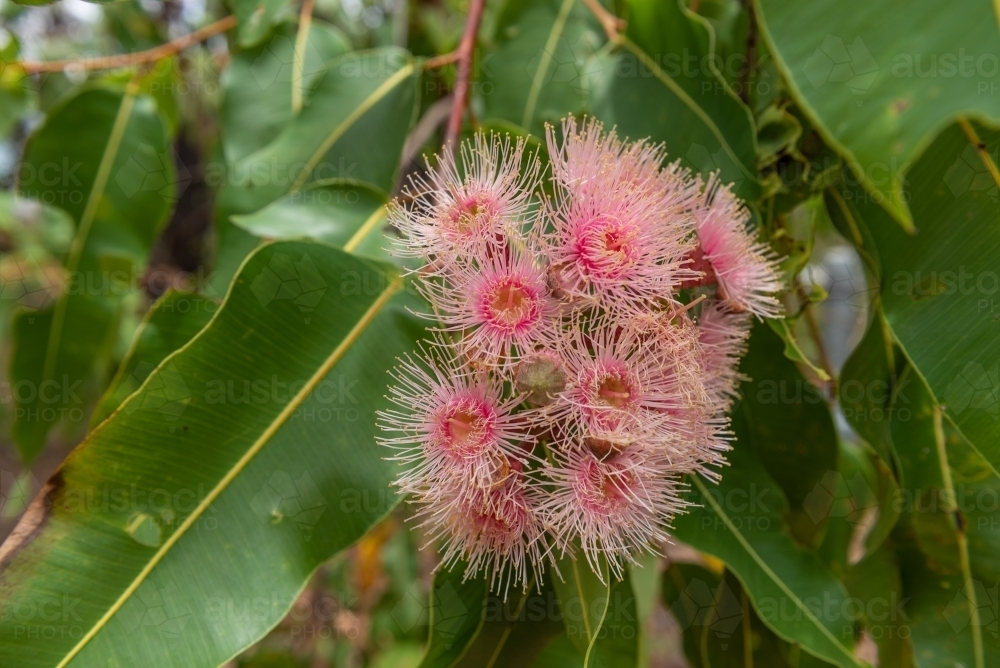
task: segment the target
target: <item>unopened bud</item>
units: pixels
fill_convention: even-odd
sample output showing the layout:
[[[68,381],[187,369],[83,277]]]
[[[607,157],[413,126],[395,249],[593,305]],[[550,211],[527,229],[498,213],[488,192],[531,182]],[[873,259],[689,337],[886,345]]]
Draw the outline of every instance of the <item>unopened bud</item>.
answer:
[[[602,460],[614,454],[619,454],[624,448],[628,444],[601,437],[588,436],[584,438],[584,444],[597,458]]]
[[[526,401],[535,406],[543,406],[552,403],[558,393],[562,392],[566,384],[566,372],[561,360],[557,354],[547,351],[539,351],[528,356],[519,363],[515,371],[515,386],[518,392],[526,395]]]
[[[685,268],[699,273],[699,277],[682,282],[680,289],[688,289],[716,284],[718,281],[713,267],[700,245],[687,255]]]

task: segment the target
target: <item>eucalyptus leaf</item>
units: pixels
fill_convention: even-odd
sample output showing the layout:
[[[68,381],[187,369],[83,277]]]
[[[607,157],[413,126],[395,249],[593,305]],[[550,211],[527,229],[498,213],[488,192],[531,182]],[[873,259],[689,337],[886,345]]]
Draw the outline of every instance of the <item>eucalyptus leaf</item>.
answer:
[[[920,185],[911,170],[940,130],[959,116],[973,116],[995,124],[1000,121],[1000,113],[995,105],[997,45],[1000,40],[998,6],[987,2],[970,3],[962,13],[932,1],[914,3],[901,0],[873,3],[862,0],[802,2],[791,0],[756,0],[755,6],[762,36],[801,108],[829,143],[843,155],[866,190],[906,228],[920,227],[915,202],[909,203],[904,192],[908,179],[911,193],[920,193]]]
[[[252,214],[284,196],[297,193],[315,182],[336,182],[367,185],[386,193],[393,191],[403,146],[416,110],[416,84],[420,74],[413,59],[401,49],[385,48],[346,54],[329,62],[312,91],[308,103],[268,145],[239,159],[231,166],[217,204],[216,218],[219,230],[219,248],[212,287],[220,290],[227,285],[240,261],[258,244],[258,239],[230,222],[230,216]]]
[[[583,2],[575,0],[516,0],[505,4],[496,26],[494,43],[483,59],[481,85],[487,118],[507,120],[539,136],[543,136],[545,123],[557,124],[566,114],[577,114],[586,111],[589,95],[588,63],[606,41],[599,24]]]
[[[375,411],[383,406],[386,375],[396,356],[413,348],[424,329],[408,309],[419,309],[393,268],[365,261],[323,244],[300,242],[267,244],[248,258],[213,321],[184,346],[164,359],[134,394],[71,455],[44,488],[0,553],[0,664],[23,666],[200,666],[219,665],[261,637],[285,615],[315,567],[355,541],[394,505],[398,497],[387,487],[396,472],[375,443]],[[70,619],[41,618],[25,611],[72,604]],[[21,631],[30,625],[54,638],[39,646]],[[246,602],[254,612],[247,617],[235,614]],[[366,274],[374,290],[361,289]]]
[[[122,298],[137,291],[138,274],[173,201],[178,184],[164,126],[154,101],[129,85],[124,89],[88,86],[57,105],[29,138],[19,172],[19,192],[67,211],[77,226],[67,257],[59,298],[45,311],[23,310],[15,318],[11,379],[35,390],[17,399],[13,432],[23,457],[30,459],[42,449],[51,426],[62,421],[82,426],[87,405],[81,394],[92,381],[110,352],[116,333],[116,322]]]
[[[857,230],[855,243],[879,261],[883,311],[892,335],[939,402],[945,409],[945,418],[954,423],[997,472],[1000,468],[1000,386],[996,374],[1000,359],[1000,338],[996,337],[1000,299],[996,295],[1000,288],[1000,209],[997,205],[996,156],[1000,148],[1000,134],[965,121],[945,129],[908,172],[911,196],[909,204],[917,234],[907,234],[891,222],[887,213],[860,189],[845,186],[830,195],[830,212],[843,228]],[[865,236],[870,237],[873,250],[865,243]]]

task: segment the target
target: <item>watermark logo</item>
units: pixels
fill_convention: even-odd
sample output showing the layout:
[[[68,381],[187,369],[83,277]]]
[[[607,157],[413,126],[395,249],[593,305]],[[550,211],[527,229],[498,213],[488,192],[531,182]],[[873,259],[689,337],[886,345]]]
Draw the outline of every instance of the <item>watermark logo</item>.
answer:
[[[186,605],[176,586],[158,587],[147,579],[126,602],[115,617],[128,634],[145,628],[152,627],[164,638],[168,649],[174,650],[185,627],[192,618],[192,614]]]
[[[41,263],[31,254],[23,256],[6,255],[0,258],[0,299],[13,301],[19,306],[30,311],[37,311],[49,307],[61,291],[61,267]]]
[[[982,582],[978,580],[971,580],[959,591],[945,609],[945,616],[952,628],[957,633],[972,625],[977,627],[984,628],[995,638],[1000,637],[1000,601],[998,594],[1000,590],[1000,585],[996,584],[989,588]],[[970,585],[972,589],[971,596],[969,591]]]
[[[707,626],[718,638],[723,649],[727,649],[729,640],[738,628],[743,618],[743,609],[735,594],[725,581],[721,581],[714,589],[706,582],[700,579],[692,579],[669,608],[683,631],[693,626]]]
[[[947,387],[944,394],[944,399],[949,410],[956,414],[961,414],[968,410],[985,410],[995,421],[1000,419],[1000,384],[997,379],[1000,374],[1000,364],[996,364],[989,370],[985,369],[983,365],[977,362],[968,362],[960,374]]]
[[[175,161],[171,155],[165,152],[161,152],[151,145],[141,143],[115,175],[115,181],[127,197],[131,198],[140,192],[155,192],[169,202],[175,202],[190,183],[192,179],[190,171],[183,165],[182,161]],[[172,163],[181,165],[179,173],[171,170]]]
[[[12,471],[0,470],[0,519],[16,518],[26,510],[34,495],[41,487],[30,471],[26,471],[19,475]]]
[[[703,145],[695,143],[690,146],[684,157],[684,161],[696,172],[705,176],[717,172],[721,174],[733,174],[742,173],[739,167],[722,146],[713,153]],[[740,178],[732,181],[724,179],[725,183],[729,184],[733,190],[737,191],[745,179]]]
[[[311,539],[312,532],[328,505],[326,500],[308,472],[304,472],[296,479],[286,471],[276,470],[270,477],[251,501],[251,509],[261,520],[275,524],[290,520],[302,531],[307,541]]]
[[[827,35],[822,43],[804,64],[803,71],[813,88],[817,89],[828,83],[842,83],[856,96],[862,96],[868,91],[880,69],[859,35],[849,46],[839,37]],[[862,102],[859,98],[858,105]]]
[[[265,307],[275,300],[291,300],[304,315],[312,312],[327,290],[327,285],[307,253],[298,262],[294,261],[285,253],[275,253],[261,272],[251,281],[251,289],[261,304]],[[312,319],[308,316],[304,319],[307,325]]]
[[[130,415],[140,408],[158,410],[168,422],[177,421],[193,397],[192,393],[174,363],[168,362],[160,368],[156,374],[152,375],[154,368],[151,363],[139,361],[129,378],[119,389],[117,396],[124,394],[126,398],[131,392],[129,388],[134,388],[149,380],[141,395],[126,405],[125,412]]]
[[[859,524],[878,504],[876,496],[861,472],[857,472],[849,481],[838,471],[828,470],[803,501],[803,506],[807,514],[816,525],[827,518],[844,518],[853,525]]]
[[[945,173],[944,180],[949,189],[956,198],[970,192],[985,192],[996,204],[1000,199],[1000,190],[993,176],[988,169],[975,146],[969,144]],[[1000,146],[993,151],[991,157],[995,165],[1000,163]]]
[[[294,41],[288,37],[281,35],[275,35],[251,66],[250,71],[252,76],[261,89],[265,90],[276,84],[290,86],[295,76],[294,57]],[[305,55],[302,66],[301,77],[307,80],[326,69],[323,59],[310,40],[306,40]]]

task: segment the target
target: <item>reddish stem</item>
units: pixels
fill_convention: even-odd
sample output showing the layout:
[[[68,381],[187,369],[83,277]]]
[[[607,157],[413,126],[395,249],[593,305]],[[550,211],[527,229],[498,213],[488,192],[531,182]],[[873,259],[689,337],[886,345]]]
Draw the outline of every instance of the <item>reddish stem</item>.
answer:
[[[471,0],[464,31],[457,51],[457,73],[453,96],[453,105],[446,132],[445,143],[452,152],[456,151],[463,118],[468,99],[469,85],[472,69],[472,64],[476,39],[482,16],[485,0]]]

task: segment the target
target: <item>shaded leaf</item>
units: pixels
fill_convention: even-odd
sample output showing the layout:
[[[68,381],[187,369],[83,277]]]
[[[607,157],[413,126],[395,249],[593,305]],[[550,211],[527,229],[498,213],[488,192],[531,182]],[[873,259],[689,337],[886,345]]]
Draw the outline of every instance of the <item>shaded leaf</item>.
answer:
[[[622,52],[613,57],[601,59],[593,68],[594,84],[593,113],[607,124],[617,126],[619,133],[634,138],[650,137],[653,141],[665,143],[671,159],[681,159],[683,164],[698,173],[705,174],[719,170],[723,183],[733,183],[736,193],[751,202],[757,199],[760,189],[756,167],[755,134],[749,110],[731,93],[727,85],[711,68],[713,48],[711,33],[700,18],[692,16],[675,1],[633,0],[628,7],[628,31]]]
[[[43,447],[50,427],[61,421],[83,422],[85,404],[75,389],[90,382],[108,355],[117,332],[115,326],[121,297],[136,289],[138,273],[171,206],[177,183],[164,126],[152,99],[138,94],[130,84],[125,91],[102,87],[85,88],[56,106],[28,140],[19,173],[19,189],[22,194],[61,207],[74,219],[76,233],[64,263],[66,272],[61,296],[46,311],[20,313],[15,320],[11,378],[35,388],[29,399],[18,400],[13,431],[23,457],[30,459]],[[60,389],[43,396],[42,386]]]
[[[969,114],[998,123],[1000,117],[992,95],[983,93],[994,90],[996,72],[983,67],[983,61],[994,62],[999,29],[996,8],[985,2],[973,3],[960,13],[933,1],[915,3],[898,0],[878,4],[857,0],[842,2],[827,0],[805,4],[791,0],[757,0],[756,6],[761,32],[798,103],[827,141],[845,157],[864,187],[906,227],[919,226],[914,201],[908,211],[904,190],[907,168],[914,165],[939,129],[959,115]],[[921,190],[915,179],[909,185],[914,195]]]
[[[864,665],[853,656],[853,628],[845,628],[842,617],[825,615],[814,607],[815,601],[830,601],[833,610],[841,610],[846,594],[841,584],[815,555],[797,547],[782,525],[779,502],[780,492],[750,452],[740,455],[730,454],[730,467],[718,488],[710,489],[701,480],[693,479],[690,500],[704,506],[675,521],[674,535],[695,547],[721,559],[733,570],[746,590],[759,617],[782,638],[799,644],[811,653],[841,666]],[[741,415],[734,421],[738,437],[745,432]]]
[[[219,232],[219,246],[213,288],[221,291],[227,285],[239,263],[258,243],[258,239],[229,223],[230,216],[254,213],[285,195],[298,192],[311,183],[335,181],[370,185],[382,192],[392,192],[403,146],[415,113],[416,88],[419,72],[410,56],[402,50],[386,48],[348,54],[332,61],[315,85],[309,103],[270,144],[235,162],[220,194],[216,215]]]
[[[856,189],[844,188],[830,212],[845,227],[859,229],[862,249],[865,235],[870,233],[881,268],[881,298],[886,320],[896,341],[927,383],[937,402],[946,407],[945,418],[954,423],[993,467],[1000,471],[1000,385],[997,368],[1000,363],[1000,337],[996,337],[1000,310],[996,294],[1000,287],[1000,271],[996,259],[1000,254],[1000,209],[997,205],[998,185],[995,179],[1000,134],[965,123],[946,128],[910,170],[911,196],[909,204],[918,233],[911,236],[892,224],[884,210]],[[980,181],[958,179],[968,171],[985,175]]]

